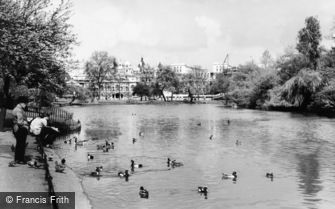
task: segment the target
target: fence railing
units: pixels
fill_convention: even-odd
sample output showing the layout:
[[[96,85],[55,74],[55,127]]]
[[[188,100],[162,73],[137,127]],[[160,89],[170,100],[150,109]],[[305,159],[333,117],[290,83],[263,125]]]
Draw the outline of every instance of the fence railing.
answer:
[[[73,113],[70,113],[65,110],[62,109],[57,107],[44,108],[32,107],[28,107],[27,112],[26,110],[27,117],[35,118],[41,115],[41,113],[49,113],[49,123],[59,128],[63,131],[72,131],[80,129],[81,125],[79,120],[77,121],[73,119]]]

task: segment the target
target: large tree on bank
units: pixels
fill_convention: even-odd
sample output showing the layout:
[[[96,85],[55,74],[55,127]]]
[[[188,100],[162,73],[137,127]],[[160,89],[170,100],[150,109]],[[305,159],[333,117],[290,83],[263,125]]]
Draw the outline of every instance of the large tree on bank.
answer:
[[[65,85],[64,79],[66,75],[65,71],[67,60],[70,55],[70,46],[75,43],[76,39],[75,35],[71,31],[71,26],[68,22],[70,15],[70,10],[71,6],[68,1],[62,1],[57,5],[53,5],[51,0],[18,0],[14,1],[4,0],[0,0],[0,69],[1,87],[0,98],[1,102],[0,129],[2,130],[6,112],[7,102],[12,97],[11,93],[11,89],[19,85],[23,85],[29,88],[43,88],[50,92],[60,93]]]
[[[305,22],[306,26],[299,31],[298,36],[298,43],[296,47],[299,52],[304,55],[309,61],[311,66],[315,71],[318,63],[318,59],[320,58],[320,50],[319,46],[321,39],[320,25],[318,20],[314,17],[309,17],[304,20],[306,21]]]
[[[90,84],[94,94],[97,94],[94,96],[98,96],[98,99],[100,99],[100,95],[101,89],[103,87],[103,83],[104,81],[112,79],[116,79],[115,76],[117,72],[117,69],[116,69],[118,65],[116,61],[116,58],[109,55],[108,56],[108,52],[104,51],[97,51],[92,54],[92,55],[90,59],[85,65],[85,73],[87,77],[90,81]]]

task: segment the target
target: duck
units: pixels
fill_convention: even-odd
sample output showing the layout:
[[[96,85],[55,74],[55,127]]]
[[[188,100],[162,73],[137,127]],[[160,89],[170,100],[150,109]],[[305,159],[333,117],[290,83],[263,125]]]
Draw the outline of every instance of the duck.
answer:
[[[141,168],[144,166],[141,164],[135,164],[134,160],[131,160],[131,166],[132,170],[134,168]]]
[[[91,172],[90,176],[97,177],[101,177],[102,176],[100,172],[101,171],[95,171]]]
[[[222,179],[236,179],[237,177],[237,173],[235,170],[234,173],[233,171],[231,175],[229,174],[227,174],[223,173],[222,175]]]
[[[171,166],[174,167],[179,167],[183,166],[183,163],[179,162],[175,161],[177,160],[172,160],[171,162]]]
[[[8,166],[11,167],[15,167],[16,165],[15,161],[10,161],[12,162],[9,162]]]
[[[31,160],[27,162],[27,165],[30,167],[34,167],[36,161],[32,160]]]
[[[15,152],[15,147],[13,143],[11,146],[11,151],[14,152]]]
[[[111,143],[106,140],[105,139],[105,143],[106,147],[110,147],[111,145]]]
[[[128,178],[129,176],[128,170],[125,170],[125,172],[119,172],[118,175],[120,178]]]
[[[167,166],[169,167],[171,163],[171,159],[169,158],[167,158]]]
[[[201,126],[201,122],[200,122],[196,124],[199,126]]]
[[[274,177],[273,173],[266,173],[266,177],[268,178],[272,178],[271,179]]]
[[[103,166],[98,166],[97,168],[96,166],[96,171],[99,172],[101,172],[103,170]]]
[[[200,193],[207,194],[208,193],[208,189],[207,191],[208,188],[205,186],[204,187],[202,186],[198,186],[198,193]]]
[[[144,133],[143,132],[139,132],[139,136],[144,136]]]
[[[59,164],[58,161],[55,161],[55,171],[58,172],[63,173],[65,169],[65,165]]]
[[[213,135],[210,135],[209,139],[212,140],[213,139]]]
[[[133,144],[138,140],[136,138],[132,138],[132,142]]]
[[[145,189],[144,188],[142,185],[140,188],[139,194],[141,198],[149,198],[149,192]]]
[[[94,158],[94,156],[88,153],[87,156],[88,161],[89,160],[93,160]]]

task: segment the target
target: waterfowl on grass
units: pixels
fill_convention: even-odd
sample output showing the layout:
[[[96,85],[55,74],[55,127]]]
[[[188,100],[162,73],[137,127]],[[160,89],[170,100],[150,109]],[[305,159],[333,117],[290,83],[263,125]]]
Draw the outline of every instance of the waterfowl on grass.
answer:
[[[103,166],[98,166],[97,168],[96,166],[96,171],[99,172],[101,172],[103,170]]]
[[[237,172],[235,171],[230,175],[231,174],[227,174],[223,173],[222,175],[222,179],[236,179],[237,177]]]
[[[144,136],[144,133],[143,132],[139,132],[139,136]]]
[[[94,156],[88,153],[87,155],[87,159],[90,160],[94,159]]]
[[[149,198],[149,192],[145,189],[144,188],[142,185],[140,188],[139,194],[141,198]]]

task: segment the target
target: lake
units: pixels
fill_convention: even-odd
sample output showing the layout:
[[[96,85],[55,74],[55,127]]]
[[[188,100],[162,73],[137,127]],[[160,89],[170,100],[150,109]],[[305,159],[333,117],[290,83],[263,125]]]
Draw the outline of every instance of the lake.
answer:
[[[95,209],[110,208],[135,208],[162,209],[179,208],[183,209],[204,208],[264,208],[268,209],[275,208],[335,208],[335,120],[313,115],[238,109],[229,109],[213,104],[196,105],[182,104],[178,105],[105,105],[74,107],[65,108],[74,113],[74,117],[82,121],[82,129],[78,140],[89,140],[82,147],[71,144],[64,144],[62,137],[55,142],[56,152],[67,159],[67,163],[82,180],[83,187]],[[127,181],[118,177],[118,172],[130,168],[130,160],[143,164],[143,168],[136,168]],[[105,152],[97,149],[97,145],[104,144],[106,140],[114,143],[115,148]],[[103,166],[102,177],[99,178],[88,176],[99,165]],[[174,168],[166,166],[168,157],[184,164],[183,166]],[[139,198],[139,186],[142,186],[149,191],[149,199]],[[230,174],[234,171],[238,172],[236,181],[229,179],[222,179],[222,173]],[[197,192],[198,186],[208,186],[208,195],[203,195]],[[86,159],[88,152],[94,156],[93,160]],[[274,179],[265,176],[269,172],[274,173]],[[134,144],[132,138],[137,138]]]

